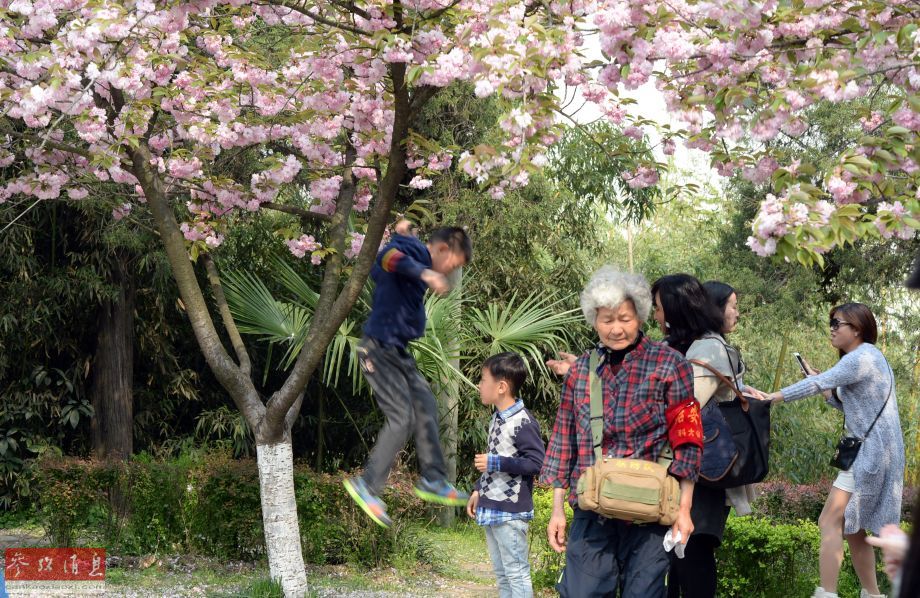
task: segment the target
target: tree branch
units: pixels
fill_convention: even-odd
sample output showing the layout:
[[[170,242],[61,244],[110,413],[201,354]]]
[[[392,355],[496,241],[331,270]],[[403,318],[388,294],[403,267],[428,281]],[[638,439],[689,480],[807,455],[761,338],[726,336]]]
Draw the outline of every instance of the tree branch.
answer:
[[[358,28],[331,20],[311,12],[297,3],[289,3],[285,0],[267,0],[262,4],[290,9],[300,13],[309,18],[315,22],[363,36],[367,36],[368,32]]]
[[[197,342],[212,372],[243,414],[251,428],[255,429],[266,411],[252,381],[230,357],[223,346],[211,319],[209,310],[186,249],[185,241],[171,206],[167,200],[162,180],[150,165],[152,155],[146,146],[141,145],[136,148],[127,148],[132,161],[132,172],[141,186],[147,199],[149,209],[162,242]]]
[[[218,272],[213,260],[209,254],[203,254],[201,258],[204,262],[210,284],[225,328],[228,334],[242,372],[247,377],[251,377],[251,360],[229,308],[222,286]]]
[[[260,204],[260,208],[265,208],[298,216],[305,219],[309,219],[326,222],[332,221],[332,216],[308,210],[300,207],[281,204],[278,204],[274,202],[267,202]]]
[[[387,170],[379,185],[378,198],[370,216],[364,241],[346,283],[330,307],[330,298],[325,293],[321,294],[315,313],[322,314],[323,318],[315,317],[304,343],[304,347],[282,388],[275,393],[268,404],[265,426],[261,429],[279,436],[282,432],[279,428],[298,394],[302,392],[325,352],[326,347],[350,311],[365,284],[376,256],[394,202],[398,193],[399,185],[406,172],[406,145],[411,117],[410,100],[405,80],[406,66],[400,62],[389,65],[394,92],[394,116]],[[341,198],[341,189],[337,215],[348,216],[348,211],[344,211],[345,204],[351,209],[352,198]],[[354,185],[349,162],[343,182],[343,188],[348,180]],[[344,246],[344,225],[341,229],[339,243]],[[324,288],[335,290],[334,286],[324,281]],[[395,0],[394,8],[399,5]]]
[[[345,169],[336,204],[336,210],[331,219],[330,240],[328,244],[333,250],[326,259],[325,270],[318,300],[302,351],[284,385],[268,401],[266,413],[259,432],[272,442],[276,442],[284,431],[283,424],[298,394],[302,394],[312,372],[348,311],[339,319],[318,316],[328,314],[337,294],[344,256],[346,235],[356,189],[356,185],[352,169],[357,153],[353,145],[348,143],[346,147]]]

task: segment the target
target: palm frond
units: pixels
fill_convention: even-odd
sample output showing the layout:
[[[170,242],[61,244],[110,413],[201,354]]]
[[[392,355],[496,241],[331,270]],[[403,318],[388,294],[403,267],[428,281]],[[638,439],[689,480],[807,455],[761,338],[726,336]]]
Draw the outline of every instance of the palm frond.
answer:
[[[423,337],[410,343],[410,349],[423,376],[428,380],[443,384],[459,383],[475,389],[475,384],[467,378],[454,362],[464,359],[462,352],[462,301],[454,292],[444,297],[431,294],[425,299],[426,321],[426,331]]]
[[[222,281],[230,310],[241,333],[255,335],[264,340],[281,344],[295,344],[304,335],[310,321],[310,313],[301,306],[276,301],[267,287],[257,276],[247,272],[230,271],[222,273]]]
[[[293,302],[298,303],[308,308],[312,311],[318,302],[319,294],[311,288],[305,279],[286,261],[276,256],[271,260],[272,272],[284,288],[291,294]]]
[[[578,323],[577,309],[563,310],[561,300],[553,296],[542,296],[538,293],[534,293],[519,302],[515,294],[504,307],[492,303],[484,310],[472,308],[466,319],[471,327],[468,342],[472,343],[481,342],[486,346],[486,356],[506,351],[522,352],[528,359],[528,364],[535,363],[542,374],[547,374],[544,362],[544,351],[549,350],[556,350],[563,339],[565,329]]]

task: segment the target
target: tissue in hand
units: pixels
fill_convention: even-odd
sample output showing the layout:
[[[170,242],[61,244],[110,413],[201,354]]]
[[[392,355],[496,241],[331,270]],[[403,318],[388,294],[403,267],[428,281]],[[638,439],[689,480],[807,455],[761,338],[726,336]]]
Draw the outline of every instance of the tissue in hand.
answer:
[[[685,544],[681,543],[681,531],[677,532],[676,536],[672,536],[672,532],[669,528],[664,537],[663,546],[667,553],[673,549],[676,556],[681,559],[684,557]]]

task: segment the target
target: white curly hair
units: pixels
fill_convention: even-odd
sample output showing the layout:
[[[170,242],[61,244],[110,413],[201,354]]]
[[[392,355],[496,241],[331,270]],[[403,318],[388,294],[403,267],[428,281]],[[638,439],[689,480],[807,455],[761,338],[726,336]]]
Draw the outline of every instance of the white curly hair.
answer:
[[[649,284],[643,275],[623,272],[611,265],[605,265],[595,272],[585,286],[580,296],[580,302],[581,308],[588,324],[594,326],[598,308],[605,307],[613,309],[618,307],[626,300],[631,300],[641,321],[645,321],[649,316],[653,303]]]

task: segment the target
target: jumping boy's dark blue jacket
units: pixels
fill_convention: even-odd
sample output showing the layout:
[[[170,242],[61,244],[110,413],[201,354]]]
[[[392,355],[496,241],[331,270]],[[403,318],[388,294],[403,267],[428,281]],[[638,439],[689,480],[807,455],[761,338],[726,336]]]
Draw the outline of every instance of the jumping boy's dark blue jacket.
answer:
[[[428,285],[420,278],[423,271],[432,267],[432,259],[426,245],[414,237],[394,235],[391,241],[378,254],[370,275],[376,286],[373,294],[371,315],[363,329],[365,334],[386,345],[405,348],[409,341],[424,336],[426,317],[424,307],[424,296]]]

